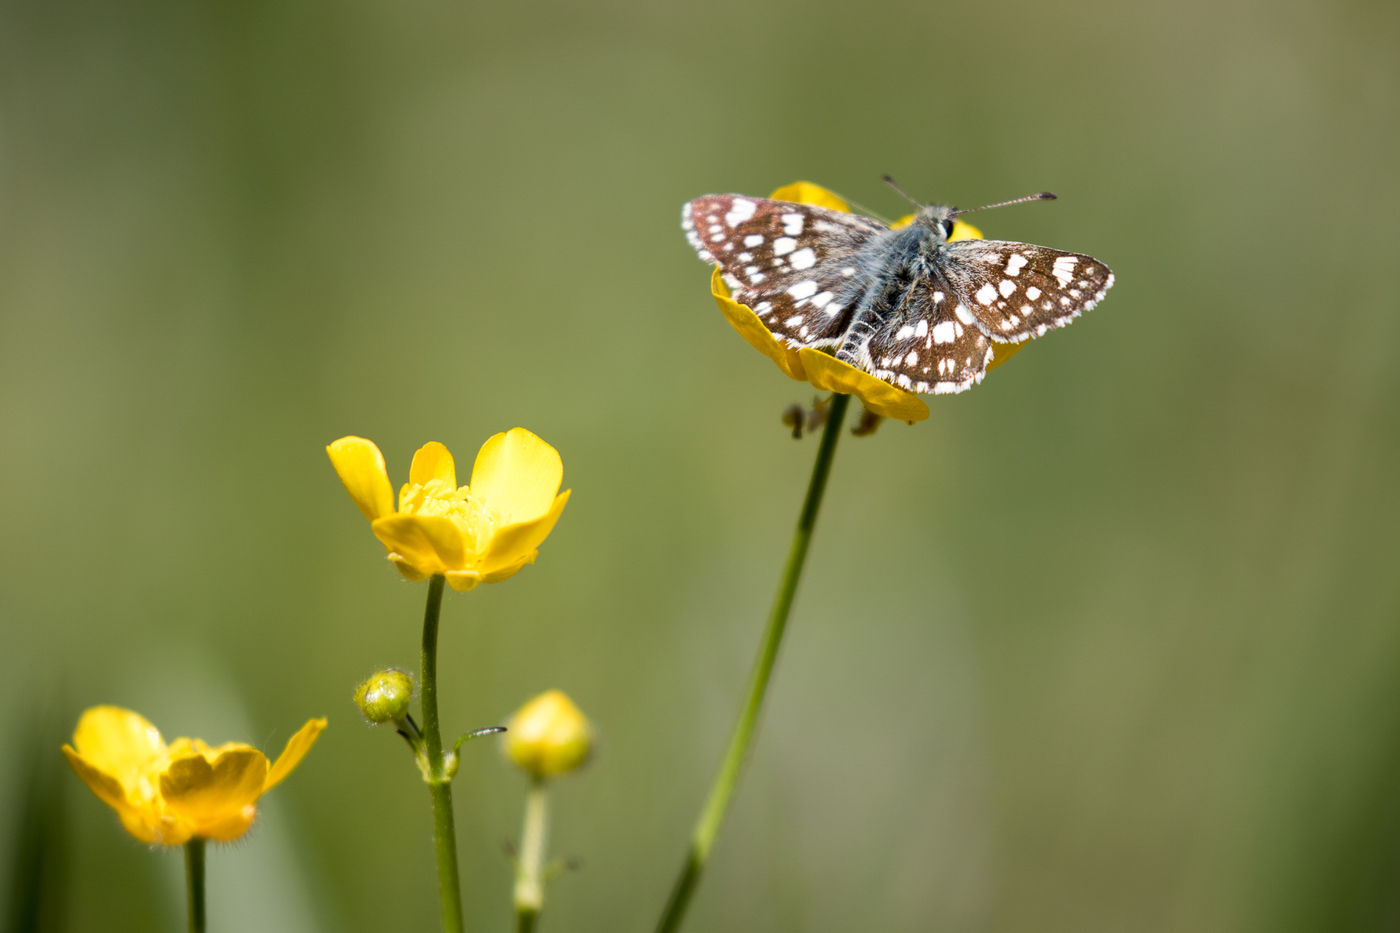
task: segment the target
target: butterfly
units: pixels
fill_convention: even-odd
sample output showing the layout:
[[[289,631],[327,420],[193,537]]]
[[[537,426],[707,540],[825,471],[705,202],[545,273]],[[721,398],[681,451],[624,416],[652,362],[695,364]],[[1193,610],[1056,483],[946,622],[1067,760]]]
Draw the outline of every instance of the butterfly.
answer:
[[[896,230],[870,218],[806,204],[731,194],[709,194],[690,201],[682,209],[682,229],[702,260],[718,265],[735,301],[752,309],[776,339],[793,348],[829,348],[837,359],[910,392],[944,394],[962,392],[982,380],[996,343],[1018,343],[1069,323],[1102,299],[1115,280],[1108,266],[1087,255],[1018,242],[973,239],[948,242],[957,218],[968,211],[946,206],[923,206],[909,225]],[[1054,198],[1043,193],[1003,204]]]

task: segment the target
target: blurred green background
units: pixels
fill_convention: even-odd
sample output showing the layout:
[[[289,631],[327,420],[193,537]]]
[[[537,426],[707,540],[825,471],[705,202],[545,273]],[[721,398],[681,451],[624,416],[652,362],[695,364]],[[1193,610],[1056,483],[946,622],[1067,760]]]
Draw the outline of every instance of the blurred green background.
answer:
[[[738,703],[816,448],[785,435],[778,413],[812,391],[785,379],[727,328],[677,224],[681,203],[707,191],[765,192],[803,177],[893,217],[906,210],[881,173],[928,200],[970,205],[1051,188],[1062,200],[980,215],[986,234],[1089,252],[1113,265],[1119,283],[1099,310],[1028,349],[967,396],[933,399],[929,421],[843,440],[757,750],[691,916],[692,930],[1336,931],[1400,929],[1400,586],[1396,569],[1400,424],[1395,244],[1400,206],[1400,6],[1379,2],[808,3],[204,3],[4,0],[0,15],[0,633],[3,637],[0,810],[6,917],[52,930],[180,929],[184,904],[180,852],[146,852],[58,757],[83,707],[112,702],[140,710],[171,736],[248,740],[275,752],[308,716],[329,715],[330,729],[297,773],[266,800],[255,832],[210,854],[211,930],[410,930],[436,927],[427,794],[396,736],[361,724],[348,696],[358,679],[384,664],[416,666],[423,587],[401,583],[333,474],[322,446],[348,432],[377,440],[398,483],[421,442],[443,440],[465,465],[488,434],[524,424],[560,449],[573,499],[536,565],[504,584],[448,597],[442,633],[443,717],[450,733],[499,722],[535,691],[563,687],[595,721],[602,741],[591,769],[557,784],[553,850],[583,864],[550,885],[544,930],[646,931],[659,911]],[[473,930],[508,928],[510,867],[501,844],[518,833],[523,784],[485,740],[469,747],[456,787],[464,885]]]

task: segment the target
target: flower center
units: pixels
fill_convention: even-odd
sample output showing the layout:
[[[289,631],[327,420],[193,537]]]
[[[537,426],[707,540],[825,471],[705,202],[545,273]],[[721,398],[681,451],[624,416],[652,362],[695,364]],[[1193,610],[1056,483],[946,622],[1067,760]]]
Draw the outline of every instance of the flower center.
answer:
[[[400,511],[417,515],[446,517],[462,530],[471,548],[475,551],[482,542],[488,541],[494,529],[495,519],[482,502],[472,496],[467,485],[456,489],[444,480],[435,478],[424,484],[405,484],[400,497]]]

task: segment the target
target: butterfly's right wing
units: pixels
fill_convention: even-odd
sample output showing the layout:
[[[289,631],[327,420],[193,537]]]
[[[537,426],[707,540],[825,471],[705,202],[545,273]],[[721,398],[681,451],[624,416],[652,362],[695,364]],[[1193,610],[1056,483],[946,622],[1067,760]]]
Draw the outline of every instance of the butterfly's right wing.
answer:
[[[864,285],[859,253],[871,239],[888,231],[885,226],[866,217],[799,203],[725,194],[698,197],[683,207],[682,228],[701,259],[718,265],[735,301],[752,309],[773,334],[794,348],[837,345],[849,324],[853,302]]]
[[[912,285],[899,308],[871,338],[867,346],[869,370],[877,377],[914,392],[958,393],[981,381],[992,355],[993,342],[1021,342],[1067,324],[1097,304],[1112,285],[1115,277],[1106,265],[1092,257],[1025,243],[976,239],[944,244],[927,280]]]
[[[977,239],[945,244],[942,255],[944,272],[950,285],[962,295],[967,306],[976,316],[985,332],[996,342],[1020,342],[1064,326],[1100,302],[1115,280],[1109,267],[1090,256],[1026,243]]]

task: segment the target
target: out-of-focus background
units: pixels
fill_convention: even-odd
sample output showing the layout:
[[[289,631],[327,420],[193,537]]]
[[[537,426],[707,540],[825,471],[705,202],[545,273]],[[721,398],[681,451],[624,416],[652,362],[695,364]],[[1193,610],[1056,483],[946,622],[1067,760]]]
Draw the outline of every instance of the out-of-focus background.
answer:
[[[433,930],[437,920],[426,794],[400,740],[360,722],[349,692],[377,666],[416,666],[423,587],[401,583],[333,474],[322,446],[349,432],[377,440],[398,483],[423,441],[445,441],[465,467],[488,434],[523,424],[559,448],[574,498],[535,565],[504,584],[448,596],[442,632],[443,714],[449,733],[499,722],[536,691],[563,687],[597,723],[601,748],[588,771],[557,783],[552,851],[582,865],[551,883],[543,924],[552,931],[647,930],[660,909],[737,705],[816,449],[778,424],[784,406],[811,400],[725,326],[677,223],[682,202],[707,191],[765,192],[800,177],[895,217],[908,207],[879,181],[889,171],[920,198],[966,206],[1051,188],[1062,200],[978,215],[985,233],[1091,253],[1113,265],[1119,283],[1097,311],[1036,343],[966,396],[933,399],[930,420],[843,440],[757,749],[691,916],[690,930],[1384,931],[1400,927],[1400,634],[1396,236],[1400,6],[1367,2],[801,3],[188,3],[9,0],[0,9],[0,730],[0,868],[10,929],[177,928],[184,912],[180,852],[147,852],[66,768],[57,751],[87,705],[125,704],[173,735],[249,740],[275,752],[308,716],[329,715],[331,727],[242,842],[209,854],[211,930]],[[469,745],[456,787],[465,894],[473,930],[505,930],[523,784],[487,740]]]

